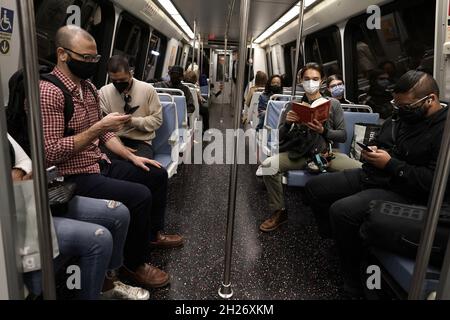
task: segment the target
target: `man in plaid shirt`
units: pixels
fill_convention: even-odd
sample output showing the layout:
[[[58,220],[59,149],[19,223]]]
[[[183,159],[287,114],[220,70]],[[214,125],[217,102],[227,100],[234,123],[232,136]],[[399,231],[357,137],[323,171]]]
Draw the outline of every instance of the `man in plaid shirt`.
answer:
[[[120,131],[132,116],[116,113],[112,113],[102,118],[96,87],[88,79],[95,74],[100,57],[97,53],[96,42],[90,34],[77,26],[64,26],[57,32],[55,42],[57,50],[57,65],[52,73],[64,84],[73,97],[74,111],[73,116],[68,124],[70,135],[64,132],[64,96],[61,90],[51,83],[41,81],[40,86],[41,103],[47,166],[56,165],[66,180],[77,183],[76,194],[82,196],[119,201],[127,206],[131,214],[131,219],[124,251],[124,266],[121,270],[121,274],[144,287],[161,287],[169,284],[169,277],[167,273],[147,263],[149,245],[160,247],[172,247],[182,245],[183,239],[178,235],[165,235],[161,234],[164,224],[168,178],[166,170],[156,161],[137,156],[123,145],[113,132]],[[124,160],[110,160],[99,148],[100,143]]]

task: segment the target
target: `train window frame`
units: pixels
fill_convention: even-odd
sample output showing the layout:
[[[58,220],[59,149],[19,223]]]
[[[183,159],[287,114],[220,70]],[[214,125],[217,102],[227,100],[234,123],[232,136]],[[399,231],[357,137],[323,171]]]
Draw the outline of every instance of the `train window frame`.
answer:
[[[113,48],[113,55],[121,54],[129,58],[130,66],[134,67],[134,77],[141,80],[144,74],[145,63],[148,55],[148,49],[151,31],[149,25],[139,19],[124,11],[120,15],[117,25]],[[129,37],[130,31],[129,33],[130,28],[122,30],[121,28],[126,28],[126,24],[134,28],[132,29],[138,31],[137,41],[131,42],[131,37]],[[129,52],[130,48],[133,52]],[[134,55],[130,54],[134,52]]]
[[[304,56],[305,55],[306,62],[316,62],[323,66],[324,72],[327,76],[338,73],[342,74],[343,67],[342,46],[342,40],[340,30],[336,25],[332,25],[324,29],[308,35],[304,38],[305,48]],[[319,41],[327,38],[328,43],[330,48],[336,48],[334,53],[335,59],[328,61],[323,61],[324,57],[321,52],[326,52],[329,50],[321,50]],[[316,59],[316,57],[312,51],[315,45],[318,49],[319,59]],[[333,66],[337,63],[335,70],[333,70]],[[311,45],[311,41],[313,41],[313,45]]]
[[[427,19],[432,22],[432,26],[433,36],[428,38],[425,35],[426,31],[422,30],[426,28],[418,28],[412,22],[413,28],[405,23],[405,17],[415,20],[405,13],[405,11],[419,12],[416,15],[422,15],[421,10],[413,9],[422,6],[429,7],[430,2],[423,0],[400,0],[398,1],[389,3],[381,6],[381,19],[385,18],[392,14],[392,20],[395,25],[399,40],[399,47],[402,53],[394,59],[386,55],[386,51],[379,55],[379,47],[382,47],[379,38],[377,43],[373,43],[370,38],[369,47],[376,60],[375,63],[375,69],[379,69],[379,64],[385,61],[393,61],[396,65],[399,77],[402,73],[399,71],[408,71],[407,67],[403,64],[403,60],[410,58],[406,53],[404,45],[406,41],[401,41],[405,31],[409,35],[409,39],[414,39],[420,34],[419,40],[414,42],[422,42],[424,38],[432,40],[428,45],[429,49],[424,50],[425,54],[422,57],[423,61],[432,59],[431,65],[434,65],[434,43],[435,39],[434,30],[436,18],[436,12],[435,7],[429,9],[433,14],[434,19]],[[346,59],[345,63],[347,77],[346,75],[347,98],[353,101],[358,101],[358,97],[364,96],[367,92],[366,90],[369,85],[368,78],[360,78],[359,67],[357,63],[353,63],[358,57],[354,33],[356,28],[366,23],[369,14],[363,14],[349,19],[345,27],[344,38],[344,43]],[[398,18],[402,19],[401,27],[398,26]],[[426,71],[433,73],[433,66]],[[414,29],[414,33],[409,31]],[[434,7],[437,4],[433,3]]]
[[[98,73],[93,78],[94,84],[99,87],[105,84],[106,76],[106,64],[111,49],[114,30],[114,8],[111,2],[96,0],[71,0],[64,3],[64,8],[66,4],[79,5],[81,10],[81,27],[90,33],[96,40],[98,52],[103,56],[99,63]],[[54,39],[58,29],[66,24],[67,19],[69,16],[65,11],[61,11],[61,19],[56,19],[53,15],[49,15],[47,8],[53,3],[48,0],[37,0],[35,8],[35,14],[38,43],[38,53],[39,63],[50,66],[54,66],[56,62]],[[42,21],[42,17],[48,18],[48,15],[52,17],[46,25]],[[99,10],[101,15],[101,20],[94,23]],[[61,0],[56,2],[61,5]],[[94,9],[87,12],[88,8]]]

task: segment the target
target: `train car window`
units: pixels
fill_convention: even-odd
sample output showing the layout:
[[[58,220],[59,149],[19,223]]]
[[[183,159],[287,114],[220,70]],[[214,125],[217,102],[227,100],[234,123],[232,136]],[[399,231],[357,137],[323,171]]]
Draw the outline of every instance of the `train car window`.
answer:
[[[341,63],[342,59],[341,54],[341,39],[339,29],[335,26],[334,26],[307,36],[305,41],[305,53],[306,61],[309,62],[313,61],[323,65],[324,71],[327,76],[334,74],[342,73]]]
[[[139,79],[143,79],[146,64],[145,64],[148,52],[147,49],[149,44],[150,32],[148,25],[124,12],[121,16],[115,42],[113,54],[115,55],[120,54],[126,56],[128,59],[131,67],[133,67],[135,71],[134,76]]]
[[[293,78],[296,74],[295,70],[294,72],[295,67],[296,45],[296,41],[293,41],[283,46],[284,53],[285,69],[285,74],[283,86],[287,87],[291,87],[292,86]],[[298,69],[299,69],[299,71],[303,64],[303,58],[301,52],[299,56],[299,60]]]
[[[272,75],[273,75],[272,57],[272,53],[271,50],[270,50],[266,52],[266,59],[268,75],[270,77]]]
[[[35,9],[35,14],[37,33],[37,39],[39,56],[41,63],[44,63],[52,65],[56,63],[54,39],[56,33],[59,28],[64,25],[67,17],[67,7],[74,4],[75,0],[43,0],[38,3]]]
[[[154,34],[152,34],[150,40],[149,48],[149,52],[147,58],[146,66],[144,72],[144,79],[148,81],[149,80],[153,79],[155,77],[156,65],[159,55],[158,57],[161,42],[159,37]]]
[[[39,60],[41,64],[53,65],[56,63],[55,48],[54,40],[57,30],[67,22],[67,7],[71,5],[76,5],[80,7],[81,11],[81,27],[88,31],[95,39],[97,43],[98,53],[104,56],[100,62],[99,73],[94,76],[94,83],[98,86],[103,85],[106,74],[105,68],[107,56],[108,56],[111,48],[111,40],[114,29],[114,10],[111,3],[101,1],[85,0],[38,0],[35,4],[35,11],[37,32]],[[105,57],[105,52],[108,53]]]
[[[346,43],[346,49],[354,58],[348,60],[357,62],[348,64],[348,70],[352,70],[353,78],[357,81],[351,80],[351,90],[348,98],[362,100],[370,96],[371,88],[379,77],[388,77],[391,88],[400,76],[407,71],[413,69],[421,70],[433,74],[434,54],[435,2],[423,0],[402,0],[382,6],[381,29],[368,30],[366,26],[367,16],[365,15],[351,19],[347,25],[345,33]],[[428,19],[423,19],[424,15]]]

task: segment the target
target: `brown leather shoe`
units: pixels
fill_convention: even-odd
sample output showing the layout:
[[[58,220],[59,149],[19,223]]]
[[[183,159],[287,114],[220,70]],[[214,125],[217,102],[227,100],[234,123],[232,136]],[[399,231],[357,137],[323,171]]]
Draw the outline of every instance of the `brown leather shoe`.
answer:
[[[184,241],[182,236],[178,235],[165,235],[158,232],[156,241],[150,242],[150,246],[152,247],[161,248],[170,248],[182,246]]]
[[[273,213],[271,217],[264,221],[260,226],[260,230],[264,232],[268,232],[272,231],[276,229],[282,224],[286,222],[287,222],[287,218],[288,218],[286,210],[278,210]]]
[[[148,288],[159,288],[168,285],[170,281],[168,273],[163,271],[158,268],[146,263],[138,267],[134,273],[126,267],[121,267],[121,275],[128,279],[132,281],[141,287]]]

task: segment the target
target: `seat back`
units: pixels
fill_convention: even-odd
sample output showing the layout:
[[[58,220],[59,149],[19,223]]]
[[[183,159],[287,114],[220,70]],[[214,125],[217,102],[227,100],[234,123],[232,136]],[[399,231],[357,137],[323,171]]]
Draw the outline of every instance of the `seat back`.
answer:
[[[259,99],[262,93],[263,92],[255,92],[252,97],[248,111],[248,117],[250,124],[251,127],[255,129],[258,124],[258,105]]]
[[[191,94],[193,98],[195,108],[194,115],[194,120],[199,119],[199,114],[200,106],[199,108],[200,102],[198,96],[198,89],[195,87],[189,87]]]
[[[178,128],[188,127],[187,126],[187,105],[185,96],[173,96],[176,107],[178,119]]]
[[[156,130],[155,137],[152,142],[152,144],[155,154],[171,154],[172,148],[169,142],[173,132],[177,130],[177,123],[178,123],[176,106],[174,102],[169,102],[161,101],[162,108],[163,114],[163,121],[161,126]]]
[[[270,97],[270,100],[283,101],[300,100],[302,100],[303,96],[301,95],[297,95],[293,97],[289,94],[275,94]]]
[[[283,108],[287,103],[287,101],[280,101],[270,100],[268,103],[267,107],[266,112],[264,123],[265,128],[276,129],[278,128],[279,123],[280,119],[281,111]]]
[[[338,144],[338,149],[343,153],[348,155],[350,152],[352,142],[354,133],[354,126],[358,123],[377,124],[379,119],[379,113],[372,113],[350,112],[344,112],[344,118],[347,137],[346,142]]]

